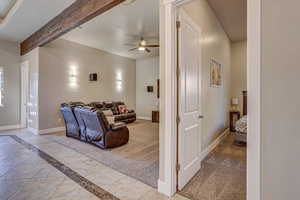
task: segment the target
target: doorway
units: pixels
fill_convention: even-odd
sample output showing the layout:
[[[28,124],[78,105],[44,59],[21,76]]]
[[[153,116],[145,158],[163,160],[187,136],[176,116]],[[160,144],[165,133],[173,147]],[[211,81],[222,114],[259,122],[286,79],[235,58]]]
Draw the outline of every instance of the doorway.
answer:
[[[239,197],[240,200],[245,199],[246,195],[246,146],[241,147],[235,144],[237,133],[228,131],[229,117],[234,110],[239,114],[242,110],[235,108],[236,102],[230,100],[242,97],[242,91],[247,87],[241,83],[247,82],[242,78],[246,77],[246,60],[240,65],[235,68],[236,62],[231,62],[231,60],[241,60],[246,57],[246,48],[234,48],[240,53],[236,55],[236,59],[230,54],[233,50],[233,34],[229,35],[225,34],[227,29],[219,25],[221,21],[217,14],[213,15],[210,14],[214,7],[205,1],[192,1],[178,8],[179,15],[180,27],[178,32],[179,38],[179,59],[178,63],[180,71],[180,80],[178,85],[179,107],[178,111],[180,119],[178,129],[178,162],[179,166],[178,179],[178,189],[182,195],[195,200],[202,199],[225,199],[231,194]],[[193,60],[200,61],[198,65],[194,64],[196,66],[194,72],[189,75],[181,69],[187,67],[193,70]],[[201,26],[202,32],[196,36],[189,34],[191,27],[196,27]],[[203,53],[199,50],[194,53],[193,48],[189,47],[189,43],[193,44],[200,43]],[[201,103],[192,110],[188,108],[195,105],[196,100],[203,100],[204,110],[202,114],[201,110]],[[203,85],[194,83],[188,84],[194,80],[198,80],[203,78]],[[236,77],[244,80],[238,81],[232,81],[232,77]],[[191,110],[191,112],[183,113],[181,108]],[[246,136],[246,132],[242,130],[241,135]],[[187,16],[183,17],[182,10],[184,10]],[[239,186],[239,192],[233,188]],[[187,100],[187,105],[181,105]],[[238,105],[241,105],[243,101],[239,101]],[[230,92],[233,88],[236,93]],[[205,73],[201,74],[201,67],[204,72]],[[205,115],[205,119],[202,119],[202,115]],[[182,100],[182,96],[187,99]],[[190,117],[187,121],[184,119]],[[240,17],[237,13],[236,17]],[[190,91],[192,95],[188,95]],[[242,41],[246,43],[243,38]],[[194,95],[200,99],[195,98]]]
[[[175,97],[177,96],[177,85],[176,68],[177,64],[176,49],[176,23],[179,7],[191,1],[189,0],[171,0],[163,3],[161,7],[161,14],[160,18],[161,24],[161,39],[162,46],[161,51],[162,91],[166,92],[162,94],[164,106],[161,109],[163,112],[161,117],[163,122],[160,132],[160,138],[164,141],[160,146],[160,156],[165,158],[160,160],[161,165],[159,184],[159,191],[170,196],[176,192],[177,175],[176,171],[177,165],[177,148],[178,144],[176,119],[177,113],[177,101]],[[260,146],[260,70],[261,66],[260,53],[260,47],[261,37],[260,33],[261,15],[261,0],[255,0],[253,1],[247,1],[247,39],[248,43],[247,48],[247,73],[248,109],[248,130],[247,139],[248,143],[247,152],[247,199],[260,199]],[[214,42],[213,37],[204,40],[205,44]],[[206,145],[203,140],[201,145]],[[206,91],[202,94],[206,96]],[[204,120],[208,120],[206,115]]]
[[[27,128],[28,126],[28,109],[29,91],[29,61],[25,61],[21,64],[20,68],[21,68],[20,72],[21,70],[21,128]]]

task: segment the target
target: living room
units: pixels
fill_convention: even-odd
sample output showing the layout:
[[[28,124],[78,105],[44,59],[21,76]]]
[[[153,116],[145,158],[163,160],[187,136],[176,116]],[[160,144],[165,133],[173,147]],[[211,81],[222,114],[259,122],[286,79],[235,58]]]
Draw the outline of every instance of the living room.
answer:
[[[130,4],[122,4],[86,23],[46,45],[38,48],[22,57],[23,66],[29,66],[29,93],[30,101],[27,125],[33,133],[42,135],[51,133],[51,139],[92,157],[102,163],[120,172],[137,179],[153,187],[157,187],[159,168],[158,154],[159,138],[159,29],[159,2],[143,0]],[[94,146],[64,137],[67,130],[67,136],[78,138],[83,137],[80,120],[76,115],[75,107],[90,110],[102,110],[106,119],[111,125],[115,124],[110,133],[120,130],[120,138],[111,142],[103,138],[103,142],[94,142],[88,135],[88,130],[84,137],[89,138],[82,141],[94,144]],[[71,106],[73,110],[65,115],[62,107],[67,107]],[[71,130],[70,126],[78,126],[77,131]],[[75,120],[67,120],[72,114]],[[152,8],[145,11],[141,9],[146,7]],[[93,129],[86,125],[87,130]],[[110,149],[109,151],[100,149]],[[98,145],[99,149],[94,148]]]

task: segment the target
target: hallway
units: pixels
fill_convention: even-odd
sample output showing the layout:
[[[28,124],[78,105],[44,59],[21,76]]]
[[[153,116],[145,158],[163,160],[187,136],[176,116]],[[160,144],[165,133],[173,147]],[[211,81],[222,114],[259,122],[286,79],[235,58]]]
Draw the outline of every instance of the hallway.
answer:
[[[184,196],[193,200],[246,200],[246,146],[238,146],[234,144],[234,136],[231,132],[224,141],[216,147],[212,153],[202,162],[202,168],[195,176],[185,187],[179,194]]]

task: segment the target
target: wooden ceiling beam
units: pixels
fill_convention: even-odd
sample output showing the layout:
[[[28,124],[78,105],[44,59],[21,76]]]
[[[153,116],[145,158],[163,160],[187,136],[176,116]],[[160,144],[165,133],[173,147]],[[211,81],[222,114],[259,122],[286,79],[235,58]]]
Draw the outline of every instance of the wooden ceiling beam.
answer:
[[[73,29],[81,25],[99,15],[121,3],[126,0],[77,0],[67,8],[61,13],[36,32],[34,33],[28,38],[21,43],[21,55],[24,55],[32,50],[37,47],[45,45],[54,40]]]

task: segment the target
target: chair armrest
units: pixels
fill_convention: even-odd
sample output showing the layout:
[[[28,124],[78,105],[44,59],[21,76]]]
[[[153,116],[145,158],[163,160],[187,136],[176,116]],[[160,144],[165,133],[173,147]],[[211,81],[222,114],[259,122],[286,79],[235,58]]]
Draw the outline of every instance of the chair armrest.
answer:
[[[119,122],[111,124],[111,128],[112,130],[116,130],[120,129],[124,127],[126,127],[126,123],[122,122]]]

